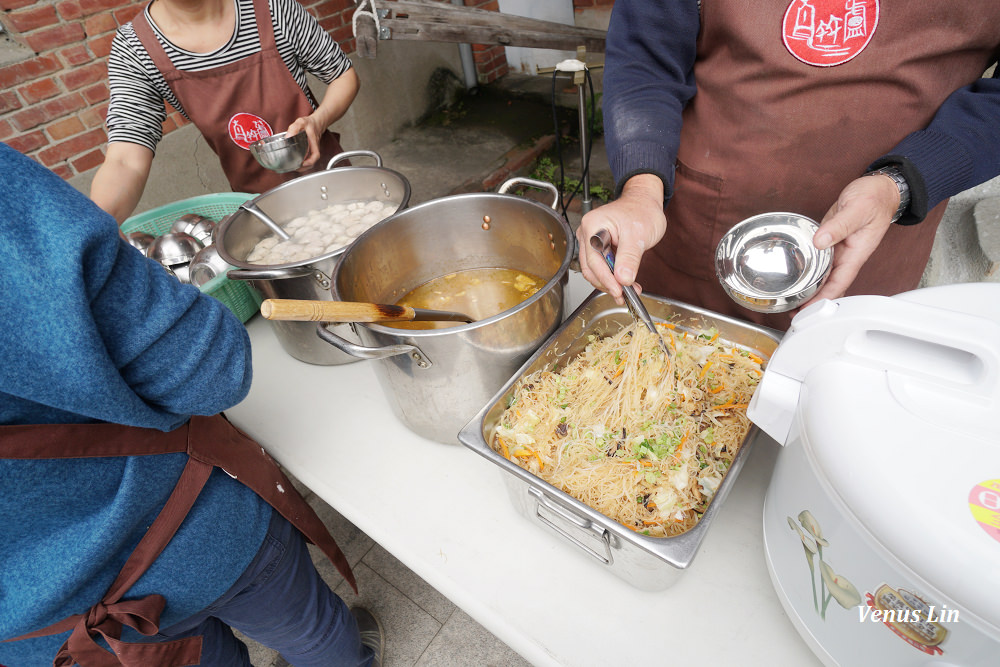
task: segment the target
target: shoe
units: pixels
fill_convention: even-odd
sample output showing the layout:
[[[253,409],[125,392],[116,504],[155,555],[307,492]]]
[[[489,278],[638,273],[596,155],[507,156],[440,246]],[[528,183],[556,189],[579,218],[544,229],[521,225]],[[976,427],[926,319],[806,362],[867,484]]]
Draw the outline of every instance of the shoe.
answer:
[[[355,607],[350,609],[358,625],[362,645],[370,648],[375,652],[371,667],[381,667],[384,644],[384,635],[382,626],[378,619],[368,610],[362,607]]]

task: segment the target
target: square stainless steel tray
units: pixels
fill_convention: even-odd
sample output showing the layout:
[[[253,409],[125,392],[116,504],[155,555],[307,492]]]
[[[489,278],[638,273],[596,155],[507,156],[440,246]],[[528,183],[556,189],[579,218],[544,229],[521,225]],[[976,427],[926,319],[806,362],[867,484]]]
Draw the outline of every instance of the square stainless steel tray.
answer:
[[[693,528],[678,536],[657,538],[636,533],[506,459],[490,447],[500,418],[513,394],[515,383],[522,377],[538,370],[564,364],[585,350],[590,335],[601,337],[613,334],[632,322],[629,312],[604,293],[595,290],[459,433],[460,442],[496,465],[501,470],[511,500],[520,514],[535,523],[571,542],[613,573],[637,588],[648,590],[662,590],[673,584],[681,572],[691,564],[716,514],[736,480],[747,456],[760,431],[752,426],[733,462],[703,516]],[[642,299],[654,320],[670,320],[681,330],[700,332],[715,326],[721,338],[738,349],[749,350],[767,361],[778,344],[782,333],[657,296],[642,295]]]

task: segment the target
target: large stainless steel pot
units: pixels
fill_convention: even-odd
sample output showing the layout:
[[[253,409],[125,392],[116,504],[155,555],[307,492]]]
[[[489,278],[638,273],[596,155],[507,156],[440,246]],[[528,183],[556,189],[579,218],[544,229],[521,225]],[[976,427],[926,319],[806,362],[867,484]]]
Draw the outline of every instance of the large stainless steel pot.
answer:
[[[340,202],[373,199],[397,203],[396,212],[407,206],[411,191],[409,181],[400,173],[383,167],[381,157],[373,151],[350,151],[334,156],[327,165],[327,169],[292,180],[268,191],[247,202],[219,225],[216,231],[216,243],[220,255],[237,269],[229,270],[226,277],[236,280],[246,280],[266,298],[334,300],[331,289],[334,270],[345,248],[304,261],[270,265],[250,264],[245,259],[260,240],[275,233],[261,218],[260,213],[280,225],[306,213]],[[302,322],[275,322],[274,330],[284,350],[296,359],[317,365],[335,365],[358,361],[355,357],[322,342],[316,337],[314,324]],[[334,167],[346,159],[365,156],[375,159],[376,166]],[[329,325],[341,336],[357,343],[361,342],[350,324]]]
[[[488,268],[516,269],[549,279],[538,292],[516,306],[484,320],[444,329],[410,330],[370,323],[355,325],[364,345],[355,345],[325,328],[317,328],[318,336],[346,354],[376,360],[376,374],[396,416],[415,433],[441,443],[458,444],[457,432],[559,325],[564,315],[564,290],[575,241],[568,223],[554,211],[559,196],[552,184],[526,179],[512,179],[503,184],[497,193],[475,193],[439,198],[402,211],[362,234],[345,252],[334,274],[334,289],[339,301],[394,303],[413,289],[437,277],[464,270]],[[551,209],[538,202],[505,193],[517,183],[547,189],[556,197]]]

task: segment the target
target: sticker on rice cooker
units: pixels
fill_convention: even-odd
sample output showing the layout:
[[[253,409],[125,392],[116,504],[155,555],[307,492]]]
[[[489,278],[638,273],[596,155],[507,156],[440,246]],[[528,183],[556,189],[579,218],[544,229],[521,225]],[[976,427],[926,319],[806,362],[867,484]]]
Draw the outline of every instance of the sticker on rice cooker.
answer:
[[[986,480],[972,488],[969,497],[969,504],[973,517],[983,530],[995,540],[1000,542],[1000,479]]]
[[[929,655],[943,655],[944,651],[939,647],[949,634],[944,624],[959,622],[959,610],[950,608],[945,605],[928,604],[921,596],[902,588],[895,589],[883,583],[874,593],[866,593],[865,598],[867,605],[858,605],[859,622],[881,623],[909,645]]]

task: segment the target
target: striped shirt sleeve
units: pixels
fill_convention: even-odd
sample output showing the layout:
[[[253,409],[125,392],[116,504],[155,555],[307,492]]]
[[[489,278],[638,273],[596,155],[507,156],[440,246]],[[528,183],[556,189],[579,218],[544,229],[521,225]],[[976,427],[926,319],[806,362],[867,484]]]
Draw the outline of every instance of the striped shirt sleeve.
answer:
[[[186,113],[137,37],[129,22],[118,30],[113,40],[108,62],[108,77],[110,96],[106,124],[109,142],[123,141],[142,145],[154,151],[162,136],[162,125],[166,118],[165,101],[187,118]],[[270,9],[278,52],[296,81],[315,107],[316,103],[307,83],[306,73],[311,73],[325,83],[330,83],[352,66],[351,61],[330,36],[297,0],[270,0]],[[154,25],[154,32],[174,66],[180,71],[202,71],[234,62],[260,51],[260,41],[254,17],[253,0],[235,0],[237,9],[237,29],[232,39],[218,50],[205,54],[183,51],[164,39]]]

